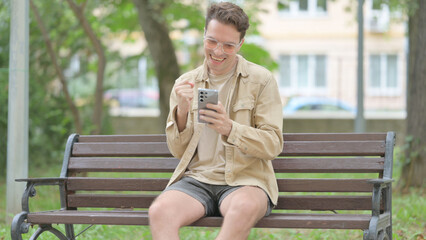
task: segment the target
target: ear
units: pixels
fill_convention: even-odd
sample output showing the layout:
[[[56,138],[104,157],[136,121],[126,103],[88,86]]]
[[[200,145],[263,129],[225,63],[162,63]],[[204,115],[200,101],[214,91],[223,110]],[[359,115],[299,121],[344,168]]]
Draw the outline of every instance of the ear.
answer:
[[[238,51],[237,52],[239,51],[245,41],[245,38],[243,38],[240,42],[238,47]]]

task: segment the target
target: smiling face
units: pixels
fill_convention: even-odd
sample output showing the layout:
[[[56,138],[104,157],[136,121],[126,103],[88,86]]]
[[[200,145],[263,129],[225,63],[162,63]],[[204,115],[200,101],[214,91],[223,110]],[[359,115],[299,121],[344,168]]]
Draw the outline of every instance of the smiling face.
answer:
[[[207,60],[207,65],[210,73],[214,75],[222,75],[229,72],[237,63],[237,57],[236,55],[245,39],[242,40],[240,45],[237,44],[240,43],[240,34],[234,26],[221,23],[215,19],[213,19],[208,23],[205,35],[205,37],[214,39],[221,43],[230,43],[238,45],[233,53],[225,53],[222,48],[222,46],[219,46],[215,49],[210,49],[206,47],[206,44],[204,44],[204,48],[205,56]]]

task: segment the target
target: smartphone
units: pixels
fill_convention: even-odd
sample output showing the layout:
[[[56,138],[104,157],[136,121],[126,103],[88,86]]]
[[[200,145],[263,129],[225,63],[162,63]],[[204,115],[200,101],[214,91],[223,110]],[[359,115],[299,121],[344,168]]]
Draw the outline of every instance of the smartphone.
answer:
[[[217,105],[218,103],[218,91],[214,89],[209,89],[199,88],[198,91],[198,110],[205,109],[211,110],[213,109],[209,109],[205,106],[209,103]],[[200,123],[208,123],[205,121],[200,119],[200,115],[198,111],[198,121]]]

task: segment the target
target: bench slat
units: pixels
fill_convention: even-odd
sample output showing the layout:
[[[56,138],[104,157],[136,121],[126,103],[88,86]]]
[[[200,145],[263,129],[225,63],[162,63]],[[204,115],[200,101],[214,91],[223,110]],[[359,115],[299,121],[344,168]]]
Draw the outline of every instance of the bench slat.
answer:
[[[151,142],[165,142],[166,140],[166,135],[164,134],[145,134],[141,135],[80,135],[78,139],[78,142],[93,142],[91,143],[98,142]]]
[[[72,172],[173,172],[177,166],[180,160],[173,158],[129,158],[119,157],[115,158],[87,157],[71,157],[69,163],[68,170]]]
[[[166,186],[169,180],[166,178],[97,178],[75,177],[67,179],[67,189],[71,191],[162,191]],[[373,185],[366,182],[370,179],[279,179],[277,180],[280,193],[281,192],[372,192]]]
[[[273,161],[272,162],[276,173],[379,173],[383,171],[384,167],[384,158],[382,157],[380,158],[279,158]]]
[[[272,213],[270,216],[262,218],[254,227],[282,228],[339,229],[367,229],[371,218],[370,214],[302,214]],[[117,225],[148,225],[148,213],[145,211],[133,211],[129,210],[115,211],[90,211],[60,210],[58,211],[51,211],[28,214],[28,222],[34,224],[45,224],[49,223],[62,224],[94,224]],[[217,227],[222,225],[223,218],[219,217],[206,217],[195,222],[190,226]]]
[[[386,133],[284,133],[283,136],[285,141],[383,141],[386,137]],[[80,135],[78,139],[79,142],[166,142],[166,134],[145,134],[143,135]]]
[[[109,142],[105,143],[75,143],[73,146],[73,156],[152,156],[157,156],[172,157],[169,151],[166,143],[162,142],[120,142],[112,143]]]
[[[283,151],[279,156],[384,156],[385,146],[385,141],[284,141]],[[73,147],[73,156],[171,156],[166,143],[162,142],[116,142],[94,143],[82,143],[76,142]]]
[[[384,156],[385,148],[385,141],[284,141],[283,151],[279,156]]]
[[[276,173],[379,173],[383,171],[384,165],[384,158],[339,158],[279,158],[272,161]],[[114,158],[100,157],[71,157],[69,163],[68,169],[72,172],[173,172],[178,164],[179,160],[172,158],[140,158],[118,157]]]
[[[67,189],[71,191],[162,191],[166,186],[169,180],[165,178],[117,178],[113,179],[109,178],[94,178],[76,177],[68,178],[67,183]]]
[[[371,196],[280,196],[278,204],[275,209],[311,210],[371,210],[372,203]],[[68,207],[77,207],[122,208],[148,208],[157,195],[140,195],[108,194],[74,194],[72,195],[68,195]]]
[[[277,179],[278,184],[279,192],[367,192],[371,193],[373,189],[373,185],[366,182],[370,179]]]
[[[284,141],[384,141],[386,138],[386,133],[286,133],[282,135],[284,136]]]

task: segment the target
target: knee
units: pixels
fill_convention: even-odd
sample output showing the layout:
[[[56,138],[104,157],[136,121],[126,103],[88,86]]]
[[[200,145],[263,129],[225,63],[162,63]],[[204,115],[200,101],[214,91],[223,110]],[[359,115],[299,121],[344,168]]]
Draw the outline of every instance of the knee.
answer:
[[[259,215],[259,212],[263,210],[265,208],[262,203],[255,201],[252,199],[242,198],[239,199],[235,199],[231,205],[229,210],[229,214],[231,214],[237,217],[241,218],[250,219],[250,217],[253,217]]]
[[[161,221],[162,219],[166,219],[169,217],[167,216],[171,214],[171,209],[167,206],[168,204],[162,201],[154,201],[151,205],[148,210],[148,214],[150,222],[150,223],[158,221]]]

